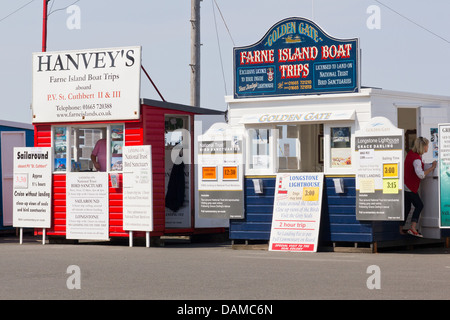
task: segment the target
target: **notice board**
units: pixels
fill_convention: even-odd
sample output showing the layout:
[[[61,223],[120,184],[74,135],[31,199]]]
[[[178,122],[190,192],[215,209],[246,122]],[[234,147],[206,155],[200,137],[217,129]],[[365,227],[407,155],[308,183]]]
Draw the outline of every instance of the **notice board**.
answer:
[[[123,153],[124,160],[123,165],[124,172],[123,177],[123,229],[130,231],[153,231],[153,201],[152,172],[151,149],[151,145],[145,145],[141,146],[124,146]]]
[[[439,190],[440,220],[440,228],[450,228],[450,195],[448,191],[450,188],[450,124],[439,124],[439,132],[438,130],[439,138]]]
[[[316,252],[317,250],[321,211],[323,187],[323,173],[285,173],[277,175],[273,214],[269,247],[269,251],[293,251]]]
[[[375,117],[363,128],[355,133],[356,169],[356,219],[364,221],[402,221],[404,216],[403,207],[403,170],[404,162],[403,139],[403,129],[396,128],[387,118],[381,117]]]
[[[108,173],[104,172],[72,172],[66,174],[66,201],[67,205],[66,218],[66,239],[109,240],[109,203],[108,180]]]
[[[14,152],[13,185],[13,227],[50,228],[51,222],[52,184],[52,157],[51,148],[15,147]]]
[[[205,134],[198,137],[198,171],[199,217],[208,218],[216,218],[239,219],[244,218],[244,201],[243,182],[244,178],[243,165],[243,135],[240,131],[231,129],[228,124],[222,123],[217,123],[208,130]]]

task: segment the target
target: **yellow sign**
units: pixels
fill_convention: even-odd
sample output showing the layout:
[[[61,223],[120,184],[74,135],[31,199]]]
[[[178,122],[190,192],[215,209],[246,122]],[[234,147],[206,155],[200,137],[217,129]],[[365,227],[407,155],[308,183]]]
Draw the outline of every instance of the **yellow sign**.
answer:
[[[238,171],[236,166],[224,166],[223,169],[223,179],[226,180],[238,180],[238,176],[237,171]]]
[[[216,180],[217,178],[217,168],[215,167],[203,167],[202,170],[202,179],[205,180]]]
[[[398,177],[398,163],[386,163],[384,164],[383,165],[383,177],[385,178],[394,177]]]
[[[383,194],[398,194],[399,186],[399,180],[397,179],[383,179]]]
[[[303,201],[318,201],[319,197],[319,187],[304,187],[303,190],[303,195],[302,197]]]

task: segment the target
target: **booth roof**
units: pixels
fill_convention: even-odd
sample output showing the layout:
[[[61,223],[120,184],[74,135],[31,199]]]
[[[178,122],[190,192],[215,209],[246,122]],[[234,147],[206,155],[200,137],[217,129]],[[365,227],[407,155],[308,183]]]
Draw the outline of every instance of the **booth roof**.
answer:
[[[163,108],[165,109],[176,110],[191,113],[197,114],[212,115],[220,115],[226,113],[223,111],[203,108],[180,104],[163,101],[154,100],[150,99],[142,98],[141,101],[141,105],[145,105],[153,107]]]
[[[0,127],[7,127],[18,128],[23,129],[34,130],[34,126],[32,124],[17,122],[4,120],[0,120]]]

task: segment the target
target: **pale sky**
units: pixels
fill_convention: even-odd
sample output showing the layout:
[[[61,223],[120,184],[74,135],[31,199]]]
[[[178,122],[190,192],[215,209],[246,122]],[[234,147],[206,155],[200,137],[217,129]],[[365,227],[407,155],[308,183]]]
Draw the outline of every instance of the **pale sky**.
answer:
[[[226,111],[225,95],[233,95],[233,47],[247,46],[259,41],[276,22],[289,17],[303,17],[312,20],[334,38],[359,38],[362,52],[361,85],[401,91],[450,96],[450,85],[447,79],[450,74],[450,18],[450,0],[421,1],[417,0],[276,0],[202,0],[201,5],[201,107]],[[142,63],[164,97],[166,101],[190,105],[190,0],[168,0],[164,1],[146,0],[50,0],[49,6],[47,51],[56,51],[133,46],[142,46]],[[42,32],[43,0],[0,0],[0,58],[1,64],[0,91],[2,99],[0,103],[1,120],[31,123],[32,73],[32,53],[42,51]],[[141,97],[160,100],[158,95],[143,73],[141,74]],[[79,29],[69,29],[67,25],[73,14],[61,9],[73,4],[79,8]],[[368,7],[376,5],[380,11],[377,29],[369,29],[366,22],[372,18],[373,12],[367,13]],[[228,28],[228,33],[215,2],[219,7]],[[389,10],[384,4],[396,11]]]

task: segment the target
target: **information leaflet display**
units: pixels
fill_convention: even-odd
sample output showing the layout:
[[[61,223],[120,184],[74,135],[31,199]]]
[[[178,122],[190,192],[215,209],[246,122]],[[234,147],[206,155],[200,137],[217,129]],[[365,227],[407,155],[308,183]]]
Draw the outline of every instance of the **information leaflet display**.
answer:
[[[448,192],[450,189],[450,124],[439,124],[439,161],[438,159],[439,167],[439,181],[440,225],[441,228],[450,228],[450,193]]]
[[[52,156],[51,148],[35,148],[31,147],[25,148],[16,148],[14,150],[13,189],[14,187],[13,198],[13,226],[21,228],[50,228],[51,224],[52,178],[51,180],[52,168]]]
[[[404,216],[403,208],[404,204],[403,197],[403,168],[404,164],[403,139],[403,130],[394,127],[390,121],[383,117],[375,117],[365,127],[355,133],[355,147],[357,164],[356,173],[356,218],[359,220],[376,221],[402,221]]]
[[[153,226],[152,173],[151,146],[145,145],[143,146],[124,146],[123,151],[123,229],[130,231],[153,231]]]
[[[273,215],[269,247],[269,251],[291,251],[316,252],[317,250],[321,211],[323,184],[323,173],[285,173],[277,175]]]
[[[212,127],[204,135],[199,136],[198,145],[198,166],[199,212],[199,217],[206,218],[219,218],[240,219],[244,218],[243,166],[243,141],[241,132],[232,131],[227,124],[220,123]]]
[[[109,214],[108,173],[102,172],[95,173],[79,172],[66,173],[66,201],[67,205],[66,214],[66,239],[72,239],[101,240],[109,240]]]

